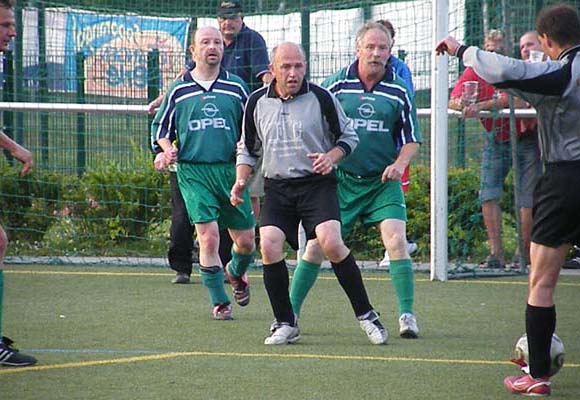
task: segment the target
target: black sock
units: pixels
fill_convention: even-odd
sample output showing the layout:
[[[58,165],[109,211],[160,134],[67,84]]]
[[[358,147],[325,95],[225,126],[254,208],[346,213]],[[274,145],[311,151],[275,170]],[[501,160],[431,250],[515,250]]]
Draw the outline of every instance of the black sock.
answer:
[[[218,251],[220,260],[224,268],[228,262],[231,261],[232,256],[231,253],[233,244],[233,240],[231,238],[227,229],[219,231],[220,240],[219,247]]]
[[[356,317],[363,315],[373,309],[369,301],[360,271],[353,256],[350,252],[347,257],[338,263],[331,262],[332,267],[339,282],[349,299]]]
[[[278,322],[286,322],[294,326],[294,315],[289,295],[289,281],[288,270],[284,259],[283,260],[273,264],[263,264],[263,278],[265,286],[271,305],[275,317]]]
[[[526,327],[529,350],[529,356],[530,374],[535,378],[541,378],[549,375],[551,361],[550,352],[552,336],[555,330],[556,322],[556,315],[555,306],[549,307],[540,307],[532,306],[528,304],[526,310]]]

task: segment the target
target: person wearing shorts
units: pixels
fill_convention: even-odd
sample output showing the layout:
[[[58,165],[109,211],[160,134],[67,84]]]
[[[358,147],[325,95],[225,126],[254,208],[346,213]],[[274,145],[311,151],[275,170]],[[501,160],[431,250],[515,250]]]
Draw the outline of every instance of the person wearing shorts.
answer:
[[[413,308],[414,300],[414,274],[410,257],[407,250],[406,225],[407,218],[406,205],[401,183],[404,172],[419,148],[421,138],[413,97],[406,84],[388,65],[392,39],[386,27],[380,23],[367,23],[360,28],[356,36],[356,61],[325,80],[322,85],[335,94],[348,116],[352,119],[360,141],[355,151],[339,163],[337,168],[338,190],[343,237],[352,231],[357,220],[368,226],[376,224],[381,234],[381,239],[391,258],[390,273],[399,305],[399,335],[404,338],[417,338],[419,332]],[[314,241],[309,241],[304,256],[299,261],[292,281],[291,298],[294,309],[298,313],[307,294],[316,279],[323,257],[319,244]]]
[[[288,242],[296,250],[298,246],[298,226],[301,221],[308,239],[317,238],[324,253],[329,259],[340,284],[347,295],[361,327],[373,344],[386,343],[386,332],[368,298],[360,271],[350,251],[344,244],[340,231],[340,214],[336,192],[335,163],[352,152],[358,141],[357,135],[337,100],[330,92],[304,79],[306,64],[304,50],[296,43],[286,42],[277,46],[272,53],[270,67],[274,80],[266,87],[253,92],[248,99],[244,120],[242,140],[237,159],[237,180],[231,191],[231,203],[237,205],[246,203],[241,196],[253,167],[261,156],[265,195],[260,221],[261,251],[263,259],[264,282],[275,318],[264,344],[269,345],[282,345],[297,342],[301,337],[288,292],[289,276],[284,254],[284,242]]]
[[[550,396],[552,387],[550,372],[551,360],[550,349],[556,326],[556,311],[554,294],[562,266],[571,246],[580,244],[580,185],[580,84],[580,16],[575,6],[556,4],[542,9],[536,18],[536,27],[543,52],[549,57],[545,62],[529,63],[462,45],[454,37],[447,37],[438,43],[435,51],[456,56],[488,82],[527,102],[537,110],[539,141],[544,171],[535,189],[533,199],[533,220],[530,269],[525,320],[529,349],[529,371],[520,376],[509,376],[504,379],[504,386],[510,393],[528,396]]]
[[[232,207],[229,201],[229,191],[235,179],[235,159],[236,145],[240,137],[244,103],[247,97],[247,86],[240,78],[220,68],[220,62],[223,55],[223,41],[221,33],[217,29],[208,27],[199,29],[192,34],[191,52],[197,66],[171,85],[152,124],[153,139],[163,150],[166,164],[177,163],[177,175],[179,187],[190,220],[195,226],[200,246],[200,268],[202,284],[208,289],[214,319],[221,320],[232,319],[232,306],[223,284],[226,275],[232,285],[236,302],[243,307],[250,301],[249,283],[246,274],[247,267],[254,261],[254,230],[255,222],[249,201],[249,193],[245,190],[242,195],[248,202],[240,207]],[[232,249],[232,260],[225,267],[221,264],[219,253],[219,227],[227,228],[234,242]]]

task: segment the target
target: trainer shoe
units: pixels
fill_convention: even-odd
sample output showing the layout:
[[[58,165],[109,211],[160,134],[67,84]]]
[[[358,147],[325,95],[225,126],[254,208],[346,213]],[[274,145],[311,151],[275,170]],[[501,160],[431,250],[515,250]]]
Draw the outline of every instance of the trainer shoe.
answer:
[[[36,358],[21,353],[15,348],[11,345],[15,342],[5,336],[0,339],[0,365],[4,366],[19,367],[30,366],[36,364],[37,362]]]
[[[399,318],[400,335],[402,338],[413,339],[417,339],[419,331],[417,324],[416,319],[414,315],[410,313],[404,313]]]
[[[579,248],[575,246],[575,256],[565,262],[563,266],[564,269],[580,269],[580,248]]]
[[[418,246],[417,243],[411,240],[408,240],[407,243],[407,251],[410,256],[418,250]]]
[[[496,269],[504,269],[505,267],[505,263],[495,256],[491,254],[490,254],[479,264],[479,268]]]
[[[185,273],[179,272],[177,272],[175,277],[173,278],[171,282],[174,284],[189,284],[191,281],[190,275]]]
[[[230,304],[218,304],[213,307],[212,312],[213,318],[216,320],[231,320],[233,319],[232,314],[232,305]]]
[[[228,263],[224,269],[225,275],[232,287],[233,292],[233,296],[237,304],[241,306],[247,306],[250,302],[250,287],[248,279],[247,274],[242,275],[242,276],[237,278],[232,276],[229,272],[229,267],[230,263]]]
[[[387,250],[385,250],[383,259],[379,262],[379,267],[388,269],[390,266],[390,257]],[[409,255],[411,255],[417,251],[418,247],[418,245],[413,241],[408,239],[407,244],[407,251]]]
[[[504,378],[504,385],[509,392],[513,394],[519,394],[525,396],[535,396],[537,397],[550,396],[551,392],[550,382],[549,378],[534,378],[530,375],[525,375],[521,376],[512,376]]]
[[[365,331],[371,343],[377,345],[382,344],[386,344],[388,339],[388,333],[387,329],[383,326],[379,319],[379,315],[376,311],[372,310],[362,316],[358,317],[360,326],[363,331]]]
[[[387,250],[385,250],[383,259],[379,262],[379,267],[388,269],[390,265],[390,258]]]
[[[300,331],[298,326],[292,326],[286,322],[277,323],[277,322],[271,326],[271,331],[273,328],[273,332],[265,339],[264,344],[269,345],[280,345],[296,343],[300,338]]]

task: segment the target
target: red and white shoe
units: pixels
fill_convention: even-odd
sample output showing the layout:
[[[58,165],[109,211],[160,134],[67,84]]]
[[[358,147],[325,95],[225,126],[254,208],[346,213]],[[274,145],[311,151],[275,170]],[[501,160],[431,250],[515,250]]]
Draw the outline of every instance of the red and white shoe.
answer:
[[[535,396],[539,397],[550,396],[551,392],[551,382],[548,377],[542,378],[535,378],[530,375],[523,375],[521,376],[512,376],[504,378],[504,385],[509,392],[513,394],[519,394],[525,396]]]
[[[226,278],[232,286],[233,292],[233,296],[237,304],[243,307],[248,305],[250,301],[250,286],[247,274],[243,274],[241,277],[235,277],[229,273],[229,267],[230,263],[228,263],[224,269],[224,273]]]
[[[216,320],[231,320],[233,319],[232,314],[232,305],[230,304],[218,304],[213,307],[212,312],[213,318]]]

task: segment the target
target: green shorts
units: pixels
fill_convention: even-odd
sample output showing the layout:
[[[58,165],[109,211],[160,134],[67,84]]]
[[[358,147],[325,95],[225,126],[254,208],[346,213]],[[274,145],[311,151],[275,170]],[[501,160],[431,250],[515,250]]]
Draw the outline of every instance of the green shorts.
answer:
[[[406,206],[401,184],[401,181],[389,180],[383,183],[380,175],[375,177],[359,177],[346,173],[338,168],[337,175],[339,182],[337,192],[341,211],[342,231],[343,238],[352,231],[358,217],[364,225],[369,225],[378,223],[386,219],[397,219],[407,222]]]
[[[193,224],[217,221],[220,229],[230,228],[236,230],[244,230],[254,228],[255,222],[248,190],[245,190],[243,195],[244,203],[236,207],[232,206],[230,202],[230,192],[235,180],[235,164],[204,164],[178,163],[177,176],[180,190],[185,203],[190,222]]]

